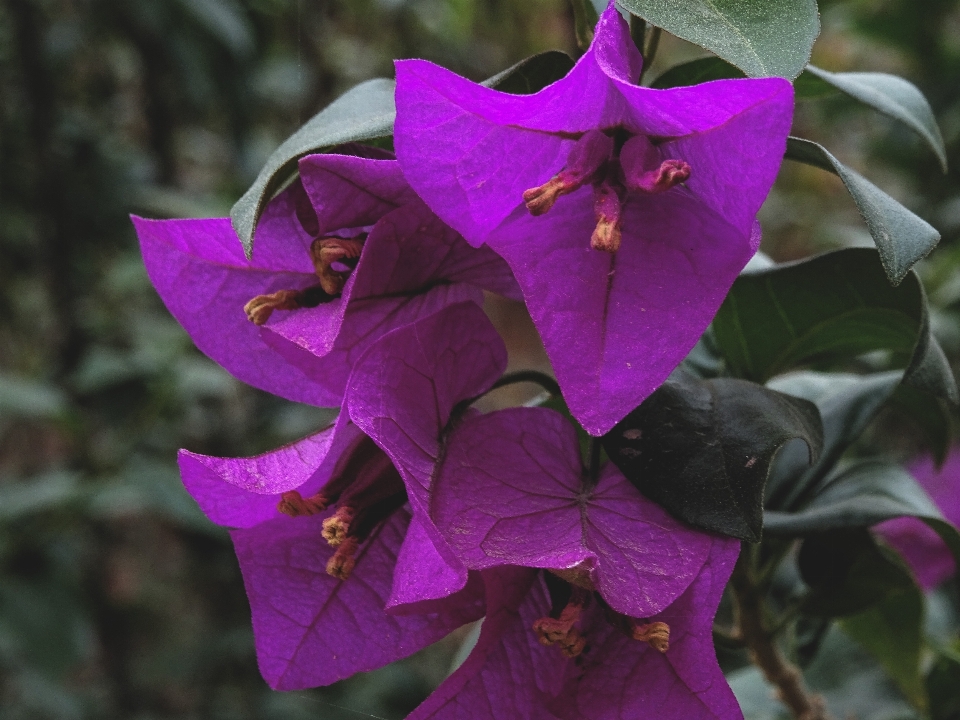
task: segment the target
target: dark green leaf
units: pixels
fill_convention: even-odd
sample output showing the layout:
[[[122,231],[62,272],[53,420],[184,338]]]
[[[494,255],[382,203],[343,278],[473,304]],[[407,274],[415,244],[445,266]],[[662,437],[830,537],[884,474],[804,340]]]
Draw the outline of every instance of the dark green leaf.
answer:
[[[953,653],[946,653],[938,656],[926,679],[926,688],[929,700],[930,720],[956,720],[960,715],[960,694],[958,690],[960,686],[960,658]]]
[[[898,416],[912,422],[920,432],[922,440],[926,442],[926,448],[939,466],[945,461],[952,442],[952,434],[951,430],[952,420],[947,404],[942,400],[906,385],[900,385],[891,399],[891,404]]]
[[[651,87],[657,89],[665,89],[682,86],[688,86],[721,79],[744,78],[745,74],[740,69],[718,57],[704,57],[673,66],[661,74],[651,83]]]
[[[927,699],[924,683],[920,670],[924,608],[923,594],[914,582],[911,585],[888,594],[878,603],[858,614],[844,618],[840,622],[842,628],[872,654],[915,707],[925,710]]]
[[[780,76],[792,79],[798,76],[809,60],[811,48],[821,28],[815,0],[687,0],[681,3],[674,0],[620,0],[620,6],[679,37],[704,47],[740,68],[751,77]]]
[[[745,381],[726,378],[704,381],[679,370],[642,404],[601,439],[610,459],[641,492],[663,506],[672,514],[696,526],[751,541],[759,540],[762,527],[762,494],[769,466],[775,452],[792,438],[800,438],[807,444],[811,461],[819,455],[823,434],[815,405]]]
[[[903,123],[918,133],[938,157],[943,172],[947,172],[947,157],[943,139],[932,110],[922,92],[910,82],[900,77],[884,73],[862,72],[849,72],[833,73],[808,64],[806,72],[865,104]]]
[[[824,444],[820,458],[811,466],[806,461],[804,449],[791,442],[775,459],[766,488],[765,506],[769,509],[790,509],[829,472],[849,446],[856,440],[882,407],[894,394],[903,376],[901,370],[862,376],[850,374],[805,372],[794,373],[774,379],[767,385],[772,389],[813,402],[819,410],[823,424]]]
[[[764,529],[771,535],[802,536],[844,528],[869,527],[895,517],[910,516],[919,518],[937,532],[951,550],[956,558],[960,559],[960,532],[944,519],[938,508],[910,474],[899,465],[877,461],[865,461],[848,468],[828,480],[806,506],[798,512],[767,511],[764,515]]]
[[[811,535],[805,539],[799,552],[798,563],[802,579],[810,588],[803,604],[803,612],[810,615],[833,617],[842,617],[859,613],[880,602],[889,594],[915,586],[910,573],[892,550],[880,547],[865,528],[843,528]]]
[[[594,6],[590,0],[571,0],[574,17],[575,33],[578,46],[584,51],[588,49],[594,37],[594,30],[598,20],[598,13]]]
[[[385,79],[373,79],[357,85],[321,111],[290,137],[270,156],[254,183],[231,209],[231,220],[247,254],[251,254],[254,230],[264,206],[278,189],[295,174],[298,160],[305,155],[344,143],[360,141],[391,135],[395,115],[394,98],[394,81]]]
[[[845,166],[819,144],[801,138],[789,137],[787,143],[786,158],[812,165],[838,175],[851,195],[877,246],[885,270],[892,283],[899,285],[914,264],[931,252],[940,239],[940,233],[928,223],[905,207],[862,176]]]
[[[946,358],[930,332],[926,298],[916,274],[909,272],[900,285],[893,288],[887,281],[875,251],[863,248],[851,248],[821,255],[804,261],[739,276],[713,322],[715,338],[733,375],[760,382],[802,365],[818,362],[822,364],[838,363],[873,350],[892,350],[894,366],[906,368],[904,382],[937,396],[958,402],[957,386]]]
[[[532,94],[564,77],[574,67],[574,62],[566,53],[559,51],[547,51],[527,58],[481,83],[483,86],[495,88],[503,92],[515,94]]]
[[[350,142],[370,141],[392,135],[395,113],[393,80],[375,79],[357,85],[315,116],[281,145],[269,158],[254,183],[231,209],[231,219],[248,255],[252,252],[253,235],[262,210],[273,195],[297,172],[297,163],[301,157]],[[573,67],[573,61],[562,51],[548,51],[528,58],[487,80],[484,85],[517,94],[532,93],[561,78]]]

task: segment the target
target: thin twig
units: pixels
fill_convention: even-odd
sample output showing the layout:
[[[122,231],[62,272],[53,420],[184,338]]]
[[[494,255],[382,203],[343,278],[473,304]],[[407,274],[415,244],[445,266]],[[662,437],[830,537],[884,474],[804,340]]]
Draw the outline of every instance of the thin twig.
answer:
[[[768,682],[777,687],[779,699],[786,705],[797,720],[833,720],[820,696],[810,693],[804,682],[801,671],[787,660],[778,646],[772,633],[765,629],[763,620],[764,610],[762,595],[753,579],[749,565],[749,553],[744,553],[736,565],[731,581],[736,603],[737,618],[742,638],[750,652],[753,662],[760,668]]]

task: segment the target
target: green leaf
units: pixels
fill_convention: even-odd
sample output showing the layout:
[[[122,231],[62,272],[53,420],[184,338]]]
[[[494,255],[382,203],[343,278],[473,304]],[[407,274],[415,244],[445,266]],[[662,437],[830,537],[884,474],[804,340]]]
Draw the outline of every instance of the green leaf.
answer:
[[[806,492],[826,476],[850,445],[856,441],[884,404],[891,399],[900,384],[903,374],[900,370],[862,376],[851,374],[804,372],[792,373],[773,380],[767,385],[772,389],[813,402],[819,410],[823,426],[824,440],[823,450],[817,462],[809,466],[802,448],[789,444],[776,458],[767,484],[765,503],[767,508],[785,510],[793,508]]]
[[[953,440],[951,431],[952,417],[947,405],[944,401],[906,385],[900,385],[890,401],[897,415],[913,423],[926,443],[926,448],[939,466],[945,461]]]
[[[678,370],[642,404],[602,438],[602,445],[613,462],[642,493],[691,525],[750,541],[758,541],[762,530],[762,494],[770,463],[777,450],[792,438],[799,438],[807,444],[811,461],[818,456],[823,441],[819,415],[814,404],[776,392],[750,382],[727,378],[704,381]]]
[[[960,561],[960,532],[944,518],[934,503],[911,475],[899,465],[873,460],[858,463],[829,478],[804,508],[796,512],[768,511],[764,513],[764,529],[771,535],[802,536],[844,528],[869,527],[892,518],[906,516],[919,518],[940,535],[955,557]]]
[[[819,17],[815,0],[684,0],[620,0],[619,4],[630,12],[675,35],[705,48],[740,68],[750,77],[780,76],[792,79],[797,77],[809,60],[812,46],[820,30]]]
[[[589,48],[594,36],[594,30],[598,20],[598,14],[593,4],[588,0],[571,0],[574,17],[575,33],[577,41],[578,47],[585,51]]]
[[[574,67],[574,60],[564,52],[552,50],[537,54],[527,58],[484,81],[480,84],[505,92],[515,94],[532,94],[564,77]]]
[[[939,655],[927,676],[925,684],[929,699],[930,720],[956,720],[960,715],[960,694],[957,689],[960,685],[960,659],[954,652]]]
[[[940,240],[940,234],[934,227],[899,203],[865,178],[841,163],[821,145],[805,139],[790,137],[787,143],[786,158],[805,163],[838,175],[851,195],[875,242],[888,277],[893,284],[899,284],[914,264],[931,252]]]
[[[368,141],[392,135],[395,114],[394,80],[374,79],[357,85],[312,118],[288,139],[270,156],[254,183],[231,209],[231,220],[248,256],[252,251],[254,232],[262,210],[276,192],[296,174],[299,159],[308,154],[315,153],[349,142]],[[561,51],[548,51],[528,58],[485,81],[484,85],[515,94],[532,93],[561,78],[573,67],[573,60]]]
[[[7,416],[47,419],[53,419],[61,416],[68,410],[68,400],[65,394],[57,387],[8,374],[0,374],[0,418]]]
[[[739,276],[713,322],[715,338],[732,375],[762,383],[779,374],[815,362],[824,368],[873,350],[890,350],[894,367],[905,368],[904,382],[931,394],[958,402],[957,386],[944,353],[930,333],[926,296],[916,275],[910,271],[897,287],[889,285],[875,251],[863,248],[851,248]]]
[[[676,65],[670,68],[657,77],[650,86],[655,89],[666,89],[676,87],[693,85],[723,79],[744,78],[745,74],[740,69],[718,57],[704,57]]]
[[[805,614],[826,617],[842,617],[855,615],[883,601],[887,595],[916,587],[909,571],[894,552],[877,544],[870,533],[865,528],[844,528],[811,535],[804,540],[798,556],[798,565],[802,579],[810,587],[802,608]]]
[[[931,107],[921,91],[910,82],[897,76],[884,73],[862,72],[849,72],[833,73],[808,64],[805,72],[825,82],[855,99],[908,126],[920,135],[937,156],[943,172],[947,172],[947,157],[943,139]]]
[[[373,79],[357,85],[317,114],[285,141],[270,156],[254,183],[234,205],[230,214],[233,225],[248,255],[252,252],[254,230],[264,207],[279,188],[295,174],[298,160],[305,155],[348,142],[362,141],[391,135],[395,116],[394,95],[394,81],[385,79]]]
[[[927,695],[923,677],[920,671],[924,609],[923,594],[914,582],[908,587],[889,593],[880,602],[857,614],[840,620],[843,630],[872,654],[913,705],[923,710],[927,705]]]

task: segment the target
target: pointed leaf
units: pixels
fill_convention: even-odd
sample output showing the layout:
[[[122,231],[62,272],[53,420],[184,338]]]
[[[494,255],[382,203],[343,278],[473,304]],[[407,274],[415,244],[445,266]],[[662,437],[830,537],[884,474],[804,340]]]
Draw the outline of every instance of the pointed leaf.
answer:
[[[900,466],[890,463],[875,461],[865,461],[848,468],[827,481],[806,507],[797,512],[767,511],[764,515],[764,527],[768,534],[787,536],[801,536],[840,528],[869,527],[896,517],[916,517],[923,521],[941,537],[956,558],[960,558],[960,532],[944,518],[940,511],[912,476]]]
[[[937,156],[943,172],[947,172],[947,157],[943,139],[931,107],[921,91],[913,84],[900,77],[884,73],[862,72],[847,72],[833,73],[808,64],[805,71],[863,103],[903,123],[918,133]]]
[[[790,509],[812,487],[828,474],[844,452],[857,439],[883,406],[894,394],[904,374],[899,370],[862,376],[850,374],[801,372],[787,375],[773,380],[768,385],[771,389],[808,400],[817,405],[823,425],[824,437],[824,450],[815,464],[809,466],[802,447],[795,443],[785,448],[776,458],[767,484],[765,505],[769,509]]]
[[[745,74],[740,69],[718,57],[704,57],[673,66],[658,76],[649,86],[655,89],[665,89],[682,86],[688,86],[723,79],[744,78]]]
[[[885,270],[891,282],[896,285],[903,280],[913,265],[932,251],[940,239],[940,234],[935,228],[891,197],[865,178],[841,163],[821,145],[805,139],[790,137],[787,144],[786,158],[812,165],[833,173],[839,176],[850,193],[876,244]]]
[[[317,114],[286,140],[271,155],[255,181],[233,207],[230,214],[233,226],[241,240],[248,258],[252,252],[253,234],[263,208],[277,190],[295,173],[297,162],[302,156],[336,145],[391,135],[395,113],[393,97],[394,84],[392,80],[377,78],[357,85]]]
[[[672,0],[620,0],[620,6],[681,38],[702,46],[744,70],[750,77],[779,76],[792,79],[798,76],[809,59],[812,46],[820,30],[819,17],[815,0],[687,0],[683,3]]]
[[[893,288],[887,281],[876,253],[872,249],[852,248],[821,255],[808,260],[740,276],[719,311],[713,325],[715,337],[731,373],[760,383],[796,367],[817,361],[821,365],[843,361],[872,350],[891,350],[895,367],[906,367],[904,382],[934,395],[958,402],[957,386],[944,353],[930,332],[925,293],[916,275],[910,272],[899,286]]]
[[[537,54],[525,59],[484,81],[480,84],[505,92],[515,94],[531,94],[562,78],[572,69],[574,62],[567,54],[561,51],[552,50]]]
[[[753,383],[727,378],[703,381],[679,371],[601,440],[611,460],[639,490],[678,517],[698,527],[750,541],[758,541],[761,534],[763,489],[770,463],[777,450],[794,437],[801,439],[808,445],[811,461],[819,455],[823,441],[819,415],[813,403],[778,393]]]

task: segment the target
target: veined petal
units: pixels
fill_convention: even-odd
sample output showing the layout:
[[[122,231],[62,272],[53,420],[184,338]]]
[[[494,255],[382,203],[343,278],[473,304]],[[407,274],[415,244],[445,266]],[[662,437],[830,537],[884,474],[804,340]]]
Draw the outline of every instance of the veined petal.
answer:
[[[454,629],[477,618],[477,606],[451,607],[448,612],[403,616],[386,615],[383,608],[390,593],[392,570],[410,515],[402,509],[375,530],[356,555],[357,563],[348,581],[337,580],[326,573],[326,564],[333,551],[321,536],[323,515],[271,520],[249,529],[234,530],[232,535],[251,607],[258,662],[262,674],[273,689],[290,690],[326,685],[360,671],[370,670],[407,656],[444,636]]]

